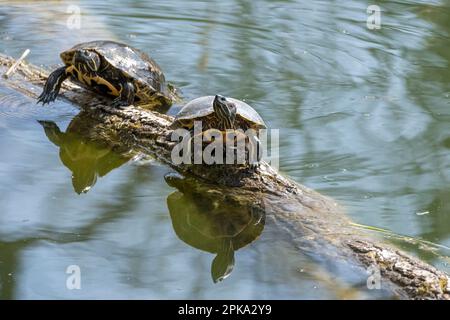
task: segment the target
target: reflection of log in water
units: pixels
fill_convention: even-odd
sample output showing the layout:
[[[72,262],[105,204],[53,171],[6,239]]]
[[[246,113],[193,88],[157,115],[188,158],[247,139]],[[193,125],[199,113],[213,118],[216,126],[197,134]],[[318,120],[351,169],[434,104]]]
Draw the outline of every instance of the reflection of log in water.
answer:
[[[446,274],[425,263],[410,257],[374,239],[361,230],[355,230],[334,201],[283,177],[265,163],[255,173],[242,169],[229,170],[225,176],[222,171],[202,166],[188,165],[175,166],[171,161],[171,150],[174,144],[169,140],[172,117],[134,107],[129,107],[122,110],[110,108],[98,98],[74,85],[67,83],[62,87],[61,96],[80,106],[88,116],[96,120],[90,132],[95,132],[104,143],[120,144],[151,155],[188,177],[194,177],[207,183],[209,192],[225,193],[229,197],[244,200],[266,212],[266,218],[275,222],[283,233],[289,236],[299,249],[316,259],[332,264],[342,260],[351,272],[358,272],[362,280],[367,278],[366,269],[371,266],[375,267],[381,272],[383,287],[404,298],[417,298],[450,299],[449,279]],[[4,81],[5,85],[34,98],[44,83],[46,75],[42,70],[30,65],[22,64],[12,78]],[[13,60],[0,55],[0,72],[10,66]]]

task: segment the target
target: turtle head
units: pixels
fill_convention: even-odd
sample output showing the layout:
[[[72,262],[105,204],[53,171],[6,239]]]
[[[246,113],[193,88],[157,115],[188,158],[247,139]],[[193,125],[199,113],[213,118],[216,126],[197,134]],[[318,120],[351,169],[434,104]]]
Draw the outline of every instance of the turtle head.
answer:
[[[100,57],[96,52],[89,50],[79,50],[77,51],[76,51],[73,57],[73,65],[79,70],[88,74],[94,74],[99,71],[101,63],[101,61]]]
[[[215,113],[219,120],[223,124],[224,128],[222,129],[234,129],[234,124],[236,117],[237,109],[235,104],[226,98],[220,95],[216,95],[213,102],[213,108]]]

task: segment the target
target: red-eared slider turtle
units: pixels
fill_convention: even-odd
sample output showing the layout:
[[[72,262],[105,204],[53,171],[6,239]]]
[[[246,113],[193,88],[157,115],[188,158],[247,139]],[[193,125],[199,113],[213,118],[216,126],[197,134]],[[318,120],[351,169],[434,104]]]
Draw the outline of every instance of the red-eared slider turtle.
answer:
[[[76,82],[87,88],[108,96],[115,97],[112,105],[117,107],[135,104],[146,104],[158,107],[171,106],[172,100],[166,84],[164,75],[157,63],[142,51],[121,43],[110,41],[94,41],[79,44],[66,51],[62,52],[60,56],[65,65],[51,73],[47,80],[42,93],[38,98],[38,102],[49,103],[55,100],[59,92],[62,83],[69,77]]]
[[[173,126],[180,127],[190,130],[194,127],[194,121],[203,121],[203,129],[207,129],[212,128],[221,130],[232,129],[240,129],[244,130],[251,129],[257,130],[266,128],[266,124],[259,114],[250,106],[244,102],[236,99],[215,95],[217,96],[206,96],[194,99],[188,103],[178,112]]]
[[[214,129],[223,132],[227,130],[235,130],[237,140],[244,139],[250,142],[251,150],[257,151],[261,149],[261,144],[257,136],[258,130],[266,128],[266,124],[259,114],[250,106],[244,102],[236,99],[215,95],[217,96],[206,96],[195,99],[185,105],[176,116],[171,128],[182,128],[193,131],[194,121],[201,121],[203,132],[207,130]],[[256,135],[252,135],[251,140],[246,134],[240,133],[235,129],[240,129],[244,131],[251,129],[255,130]],[[257,157],[255,157],[258,161],[251,163],[252,166],[258,163],[261,158],[261,152],[257,152]],[[225,135],[223,141],[227,140]]]

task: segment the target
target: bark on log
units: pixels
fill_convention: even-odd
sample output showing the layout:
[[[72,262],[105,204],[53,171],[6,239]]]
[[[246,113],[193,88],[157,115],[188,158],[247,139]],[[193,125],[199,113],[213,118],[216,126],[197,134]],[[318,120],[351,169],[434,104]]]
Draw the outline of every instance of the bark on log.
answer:
[[[171,131],[169,127],[173,120],[170,116],[132,106],[119,110],[108,106],[103,99],[67,81],[63,84],[60,96],[80,107],[84,115],[92,119],[93,126],[85,133],[92,139],[137,150],[153,156],[163,163],[187,177],[185,184],[189,186],[190,192],[225,197],[225,201],[233,201],[242,205],[256,207],[265,212],[267,219],[271,219],[290,240],[303,252],[318,260],[324,260],[330,262],[343,261],[367,279],[366,269],[371,266],[376,266],[381,272],[383,288],[391,291],[394,296],[407,299],[435,299],[450,300],[450,279],[448,275],[432,266],[405,254],[370,234],[354,227],[335,201],[284,177],[264,162],[256,172],[241,168],[225,175],[222,170],[198,165],[174,165],[171,161],[171,151],[174,145],[169,139]],[[36,98],[45,82],[48,73],[40,68],[24,62],[19,65],[14,75],[0,83],[20,92],[32,98]],[[15,61],[11,58],[0,54],[0,73],[4,73]]]

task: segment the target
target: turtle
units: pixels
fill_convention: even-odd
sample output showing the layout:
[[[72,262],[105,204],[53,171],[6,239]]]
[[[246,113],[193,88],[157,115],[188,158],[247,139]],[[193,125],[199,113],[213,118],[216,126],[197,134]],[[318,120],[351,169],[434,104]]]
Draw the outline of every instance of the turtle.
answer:
[[[251,106],[244,102],[236,99],[219,95],[207,96],[197,98],[187,103],[177,114],[171,127],[174,129],[181,128],[186,129],[194,133],[194,121],[202,121],[202,134],[211,130],[218,130],[224,133],[224,140],[228,139],[224,132],[230,130],[234,130],[237,140],[244,139],[248,140],[248,136],[242,132],[251,129],[257,132],[261,129],[268,128],[262,118]],[[249,142],[254,141],[256,145],[254,150],[261,150],[261,143],[256,133]],[[257,165],[261,159],[261,152],[257,151],[257,162],[250,165]],[[240,131],[235,129],[241,129]]]
[[[256,130],[268,128],[260,115],[251,106],[244,102],[236,99],[219,95],[214,96],[206,96],[197,98],[187,103],[177,114],[172,127],[181,127],[190,130],[194,127],[194,121],[203,121],[203,128],[207,129],[212,128],[224,131],[228,129],[241,129],[243,130],[252,129]]]
[[[110,106],[117,107],[127,106],[135,103],[140,105],[147,104],[156,107],[163,107],[170,106],[173,100],[162,70],[155,61],[142,51],[122,43],[111,41],[93,41],[78,44],[60,54],[61,58],[65,65],[57,69],[50,74],[46,82],[42,93],[38,98],[38,103],[47,104],[55,100],[64,81],[69,78],[82,86],[101,94],[114,98]]]

